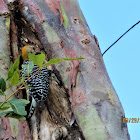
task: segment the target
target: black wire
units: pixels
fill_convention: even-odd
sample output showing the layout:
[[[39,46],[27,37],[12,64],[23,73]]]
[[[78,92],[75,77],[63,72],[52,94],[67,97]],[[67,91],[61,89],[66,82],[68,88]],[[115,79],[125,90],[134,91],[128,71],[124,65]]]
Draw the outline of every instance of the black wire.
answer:
[[[102,55],[102,56],[115,44],[127,33],[138,24],[140,23],[140,21],[139,21],[130,28],[121,36],[111,45],[106,49]]]

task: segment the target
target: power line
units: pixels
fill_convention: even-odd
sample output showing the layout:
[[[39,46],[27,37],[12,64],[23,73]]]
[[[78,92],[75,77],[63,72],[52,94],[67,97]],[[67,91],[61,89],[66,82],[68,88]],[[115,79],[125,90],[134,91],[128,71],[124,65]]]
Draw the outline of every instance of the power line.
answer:
[[[102,55],[102,56],[115,44],[127,33],[138,24],[140,23],[140,21],[139,21],[130,28],[123,34],[111,45],[106,49]]]

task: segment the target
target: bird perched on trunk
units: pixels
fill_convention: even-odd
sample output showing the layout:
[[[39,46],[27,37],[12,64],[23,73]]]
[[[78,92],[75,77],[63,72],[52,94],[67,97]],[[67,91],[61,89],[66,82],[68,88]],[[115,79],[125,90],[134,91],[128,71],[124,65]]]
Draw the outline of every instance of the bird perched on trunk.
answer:
[[[23,68],[22,73],[22,77],[25,76],[25,80],[26,80],[30,77],[31,77],[26,83],[26,87],[27,97],[30,102],[29,106],[29,110],[27,110],[27,118],[31,118],[37,105],[38,104],[46,100],[48,94],[49,88],[49,69],[48,71],[47,67],[42,68],[39,72],[39,68],[38,66],[34,64],[33,68],[31,72],[32,73],[29,73],[27,68]],[[29,65],[29,64],[31,61],[28,56],[30,54],[28,53],[35,54],[36,56],[37,52],[35,50],[35,46],[24,46],[22,49],[23,66],[24,65]],[[38,70],[38,73],[35,72],[37,72]]]

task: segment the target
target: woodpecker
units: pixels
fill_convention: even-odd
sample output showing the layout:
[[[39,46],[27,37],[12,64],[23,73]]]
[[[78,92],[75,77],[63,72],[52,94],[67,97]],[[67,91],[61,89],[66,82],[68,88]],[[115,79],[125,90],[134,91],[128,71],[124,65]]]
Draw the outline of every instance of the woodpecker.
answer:
[[[25,80],[27,80],[29,77],[34,76],[26,82],[26,86],[27,86],[26,90],[27,94],[27,97],[30,102],[31,103],[27,106],[29,106],[29,110],[27,110],[27,118],[31,118],[37,105],[38,104],[46,100],[48,94],[49,88],[49,70],[45,67],[40,70],[37,74],[35,74],[39,69],[39,67],[38,66],[34,64],[34,66],[30,74],[28,76],[27,73],[27,69],[24,69],[23,67],[22,73],[22,77],[25,76]],[[31,61],[28,57],[29,53],[36,54],[35,47],[36,46],[24,46],[22,49],[22,53],[23,63],[24,65],[28,65]]]

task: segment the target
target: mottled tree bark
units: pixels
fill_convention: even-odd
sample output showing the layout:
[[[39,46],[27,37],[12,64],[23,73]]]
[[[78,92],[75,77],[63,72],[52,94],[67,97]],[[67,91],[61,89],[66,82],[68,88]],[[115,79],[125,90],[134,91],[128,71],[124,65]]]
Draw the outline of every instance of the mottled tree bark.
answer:
[[[10,61],[14,61],[21,52],[21,48],[25,45],[32,44],[39,48],[41,52],[45,52],[48,61],[53,58],[73,58],[82,57],[86,59],[82,60],[78,60],[60,63],[52,66],[50,68],[53,74],[50,79],[50,89],[47,101],[42,104],[42,108],[38,107],[32,118],[30,120],[22,122],[14,119],[2,118],[0,122],[0,139],[32,139],[36,140],[39,139],[43,140],[58,139],[66,139],[77,140],[81,139],[92,140],[126,140],[130,139],[128,134],[127,125],[123,123],[124,112],[121,104],[108,76],[99,47],[96,37],[92,35],[78,4],[78,0],[23,0],[12,1],[9,3],[4,0],[0,0],[0,44],[0,75],[6,77]],[[20,97],[24,94],[24,91],[19,93]],[[7,93],[9,94],[16,89],[12,89]],[[63,3],[60,7],[60,1]],[[63,11],[62,6],[63,4],[64,11]],[[68,27],[63,27],[68,25]]]
[[[14,43],[18,42],[16,40],[16,36],[17,34],[14,35],[14,32],[16,32],[16,29],[14,28],[13,19],[13,15],[11,15],[11,13],[8,9],[7,3],[3,0],[0,0],[0,76],[4,78],[5,80],[7,77],[7,73],[10,65],[10,61],[13,60],[15,60],[18,54],[16,50],[17,48],[17,44]],[[1,118],[0,121],[0,140],[4,140],[8,139],[10,140],[15,139],[15,138],[20,140],[23,139],[31,139],[30,131],[28,125],[29,124],[25,121],[19,121],[13,118]],[[7,95],[9,95],[17,89],[14,87],[9,89],[6,92]],[[0,96],[0,102],[4,101],[4,97],[2,96]],[[13,56],[11,52],[13,52],[14,55]],[[13,29],[13,33],[10,32],[12,32]],[[9,50],[14,50],[12,51]],[[9,84],[8,82],[7,84]],[[13,96],[12,98],[14,98]]]

